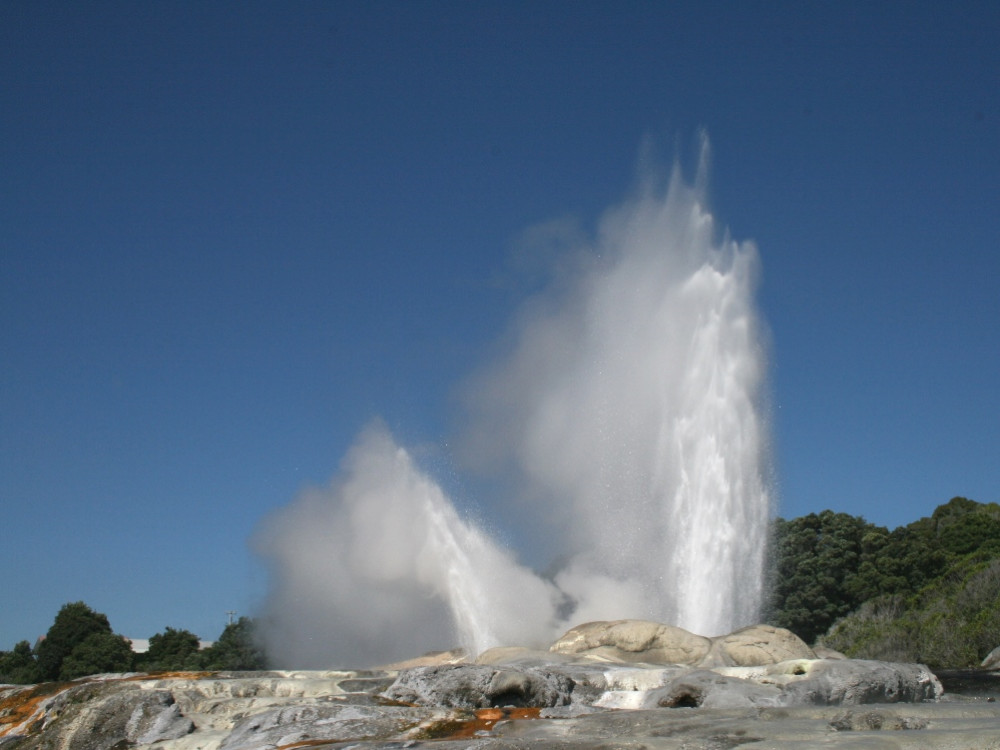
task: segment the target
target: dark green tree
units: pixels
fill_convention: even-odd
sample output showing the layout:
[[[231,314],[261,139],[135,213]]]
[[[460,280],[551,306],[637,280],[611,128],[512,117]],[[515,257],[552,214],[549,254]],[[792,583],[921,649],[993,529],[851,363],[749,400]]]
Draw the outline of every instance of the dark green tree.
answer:
[[[937,507],[931,517],[931,521],[941,548],[950,554],[960,556],[975,552],[985,552],[992,556],[1000,553],[1000,506],[994,503],[981,504],[963,497],[954,497],[947,504]]]
[[[777,519],[774,529],[774,574],[771,602],[767,617],[771,623],[791,630],[808,642],[812,642],[836,620],[852,611],[867,598],[879,591],[880,579],[876,562],[887,537],[887,530],[867,522],[862,518],[827,510],[788,521]]]
[[[255,621],[247,617],[240,617],[237,621],[227,625],[220,637],[213,645],[202,652],[202,662],[205,669],[238,671],[247,670],[260,670],[266,668],[265,657],[256,629]]]
[[[137,666],[147,671],[166,670],[179,670],[197,666],[197,656],[200,646],[198,636],[184,629],[178,630],[168,626],[164,632],[156,634],[149,639],[149,649],[137,662]]]
[[[93,634],[113,634],[106,615],[93,611],[85,602],[80,601],[63,605],[43,640],[39,643],[36,654],[40,680],[55,680],[60,679],[63,661],[79,645]]]
[[[107,632],[94,632],[88,636],[71,651],[62,661],[59,677],[62,680],[71,680],[93,674],[131,671],[134,657],[130,643],[125,637]]]
[[[0,652],[0,682],[7,682],[15,684],[27,684],[39,681],[38,667],[31,646],[28,641],[24,640],[16,644],[12,652]]]

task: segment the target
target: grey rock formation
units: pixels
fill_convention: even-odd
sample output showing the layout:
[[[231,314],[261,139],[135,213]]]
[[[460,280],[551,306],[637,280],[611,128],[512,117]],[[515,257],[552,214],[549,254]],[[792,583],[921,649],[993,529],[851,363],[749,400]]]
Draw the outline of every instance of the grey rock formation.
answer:
[[[295,705],[271,709],[251,715],[237,722],[219,746],[219,750],[264,750],[302,743],[314,744],[325,739],[331,742],[399,736],[431,719],[436,714],[429,710],[396,706],[358,705],[330,702],[322,704]],[[442,712],[436,712],[443,719]]]
[[[76,750],[112,750],[124,742],[130,745],[149,745],[155,742],[179,739],[195,731],[195,722],[182,714],[169,690],[145,690],[137,683],[122,679],[111,688],[107,682],[84,683],[71,690],[64,690],[40,702],[45,710],[37,719],[48,735],[61,737],[62,746]],[[20,746],[24,748],[45,747],[43,743],[34,744],[44,733],[40,732]],[[24,728],[30,734],[31,724]],[[4,733],[0,732],[0,743],[4,738]]]
[[[469,708],[512,707],[549,707],[569,704],[574,683],[568,676],[536,668],[512,665],[496,667],[485,665],[447,665],[436,667],[420,667],[403,671],[385,693],[386,698],[419,705]]]
[[[402,748],[507,750],[530,747],[534,750],[618,748],[689,750],[744,747],[763,749],[824,746],[837,750],[935,748],[1000,750],[1000,704],[968,700],[926,700],[939,694],[933,676],[923,667],[872,662],[792,660],[772,666],[702,668],[559,660],[545,668],[517,663],[410,669],[399,672],[333,672],[194,674],[171,677],[117,676],[62,685],[0,688],[0,749],[10,742],[19,750],[155,750],[269,750],[302,747]],[[510,659],[538,659],[537,654],[509,653]],[[478,707],[500,704],[529,706],[509,709]]]
[[[775,667],[792,666],[783,670],[774,669],[769,676],[778,684],[783,683],[786,704],[852,705],[871,703],[913,702],[938,699],[943,691],[940,682],[924,665],[855,660],[819,660],[808,662],[786,662]],[[802,674],[795,674],[796,668],[802,668]]]
[[[784,693],[780,688],[724,675],[707,670],[693,670],[676,677],[663,687],[649,692],[642,704],[642,708],[674,708],[678,707],[701,708],[748,708],[760,706],[783,706]]]

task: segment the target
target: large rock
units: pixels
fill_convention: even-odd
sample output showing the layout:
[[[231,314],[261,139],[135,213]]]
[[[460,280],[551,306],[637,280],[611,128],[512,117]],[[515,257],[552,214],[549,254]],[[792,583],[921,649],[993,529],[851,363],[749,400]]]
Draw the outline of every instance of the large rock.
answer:
[[[485,665],[448,665],[436,667],[420,667],[403,671],[385,693],[386,698],[419,705],[467,708],[516,707],[548,707],[569,704],[574,682],[565,675],[532,667],[511,665],[496,667]]]
[[[756,680],[783,687],[785,704],[850,705],[875,703],[917,702],[938,699],[943,691],[941,683],[925,665],[862,660],[786,661],[767,669],[764,677]]]
[[[614,690],[605,692],[595,704],[600,707],[623,709],[689,708],[748,708],[783,705],[783,692],[779,687],[763,684],[702,669],[684,669],[666,681],[663,686],[643,691]]]
[[[808,645],[792,632],[786,629],[763,624],[759,624],[740,629],[728,635],[712,639],[711,653],[702,661],[702,666],[752,666],[774,664],[794,659],[815,659],[816,655]]]
[[[613,662],[632,663],[694,665],[700,663],[708,654],[712,644],[710,639],[697,635],[678,627],[643,620],[592,621],[570,629],[549,648],[552,652]]]

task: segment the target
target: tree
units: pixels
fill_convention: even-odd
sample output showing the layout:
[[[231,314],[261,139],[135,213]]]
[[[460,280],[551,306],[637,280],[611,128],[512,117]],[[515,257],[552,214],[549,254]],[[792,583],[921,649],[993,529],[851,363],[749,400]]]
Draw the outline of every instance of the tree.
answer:
[[[134,657],[130,643],[125,637],[107,632],[94,632],[74,647],[70,654],[63,659],[59,675],[60,680],[71,680],[93,674],[129,671],[132,667]]]
[[[15,684],[26,684],[38,682],[38,667],[31,646],[28,641],[24,640],[15,645],[12,652],[0,652],[0,682],[7,682]]]
[[[204,668],[212,670],[230,670],[234,671],[251,670],[260,670],[265,668],[265,657],[256,632],[255,621],[246,617],[240,617],[237,621],[227,625],[220,637],[213,645],[202,652]]]
[[[186,630],[178,630],[168,626],[163,633],[159,633],[149,638],[149,649],[138,661],[140,667],[148,671],[165,670],[177,670],[190,668],[197,665],[196,656],[200,647],[198,636]]]
[[[812,642],[836,620],[852,611],[871,595],[878,592],[880,583],[876,563],[888,531],[867,522],[862,518],[825,510],[818,514],[811,514],[788,521],[777,519],[774,530],[774,580],[768,620],[774,624],[791,630],[808,642]]]
[[[46,635],[37,648],[37,663],[40,680],[55,680],[60,679],[63,661],[79,645],[93,634],[113,634],[106,615],[94,611],[82,601],[63,605]]]

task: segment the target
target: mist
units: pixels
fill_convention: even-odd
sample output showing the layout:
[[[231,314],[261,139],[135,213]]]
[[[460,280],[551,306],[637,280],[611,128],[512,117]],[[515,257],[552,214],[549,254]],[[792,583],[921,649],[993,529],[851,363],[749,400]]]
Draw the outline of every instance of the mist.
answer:
[[[502,479],[519,529],[544,531],[546,549],[529,551],[534,558],[556,559],[545,578],[518,562],[516,555],[455,509],[455,504],[379,422],[363,431],[328,487],[308,490],[262,523],[253,546],[269,565],[271,582],[262,620],[275,663],[285,667],[369,666],[459,645],[474,654],[496,645],[544,646],[573,624],[598,619],[657,619],[710,637],[756,621],[760,609],[767,524],[772,504],[769,438],[766,417],[766,333],[754,302],[760,260],[752,243],[737,243],[720,231],[706,206],[706,143],[695,184],[686,183],[677,167],[665,186],[644,179],[634,197],[604,214],[592,238],[579,238],[552,258],[558,269],[548,286],[519,308],[498,354],[461,385],[464,420],[458,453],[469,470]]]

